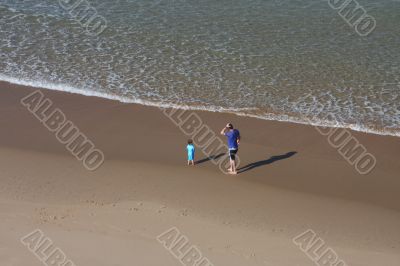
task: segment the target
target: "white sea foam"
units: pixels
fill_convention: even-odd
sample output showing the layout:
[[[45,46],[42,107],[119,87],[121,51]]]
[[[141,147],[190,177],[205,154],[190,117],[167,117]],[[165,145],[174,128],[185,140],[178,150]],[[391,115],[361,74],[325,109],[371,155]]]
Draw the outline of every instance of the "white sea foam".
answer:
[[[193,106],[170,103],[155,102],[113,94],[95,91],[87,88],[78,88],[72,87],[66,84],[57,83],[52,83],[40,81],[21,79],[0,74],[0,80],[19,85],[28,86],[36,88],[40,88],[78,94],[86,96],[93,96],[118,101],[124,103],[131,103],[162,108],[173,108],[189,110],[209,111],[214,112],[231,113],[240,116],[251,117],[265,120],[287,122],[316,126],[339,128],[347,128],[356,131],[380,135],[384,135],[400,137],[400,129],[376,129],[361,125],[342,123],[335,121],[327,121],[315,119],[311,120],[307,118],[286,115],[284,114],[264,113],[260,115],[251,113],[255,108],[225,108],[214,106]]]

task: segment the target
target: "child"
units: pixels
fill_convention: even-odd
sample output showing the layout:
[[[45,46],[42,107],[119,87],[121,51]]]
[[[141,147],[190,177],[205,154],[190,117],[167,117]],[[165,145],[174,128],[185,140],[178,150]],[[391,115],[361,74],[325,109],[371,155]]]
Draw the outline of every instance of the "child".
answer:
[[[188,155],[188,165],[192,164],[194,167],[194,162],[195,148],[193,144],[193,142],[190,138],[188,141],[187,149]]]

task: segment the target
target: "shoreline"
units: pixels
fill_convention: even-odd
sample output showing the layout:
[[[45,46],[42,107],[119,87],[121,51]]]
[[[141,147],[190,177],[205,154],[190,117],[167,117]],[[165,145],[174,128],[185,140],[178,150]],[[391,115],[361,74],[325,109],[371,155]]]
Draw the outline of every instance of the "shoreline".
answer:
[[[361,127],[354,124],[343,124],[335,125],[336,122],[328,121],[312,121],[306,118],[301,118],[298,116],[281,115],[270,113],[259,115],[244,113],[244,110],[250,108],[237,109],[214,108],[214,110],[210,110],[210,108],[202,106],[202,107],[189,106],[183,105],[155,103],[150,101],[140,100],[134,100],[130,98],[99,92],[75,88],[68,85],[43,83],[35,81],[26,81],[11,77],[0,75],[0,83],[7,83],[22,86],[26,86],[39,89],[43,89],[68,93],[91,97],[96,97],[128,104],[136,104],[150,107],[163,108],[171,108],[194,111],[203,111],[217,113],[233,114],[242,117],[254,118],[267,121],[272,121],[305,125],[313,127],[319,127],[342,128],[357,132],[385,136],[400,137],[400,128],[396,131],[385,129],[377,129]]]
[[[48,90],[40,90],[105,155],[105,162],[95,171],[88,171],[83,165],[34,114],[21,104],[21,99],[34,92],[35,88],[0,82],[0,101],[2,129],[0,135],[0,232],[3,237],[0,241],[0,264],[20,266],[25,265],[40,266],[41,262],[20,242],[20,238],[39,228],[77,265],[99,266],[126,265],[172,266],[180,263],[157,240],[158,236],[174,226],[215,265],[248,266],[305,266],[313,264],[312,260],[293,243],[294,238],[310,228],[350,266],[375,266],[383,263],[388,266],[397,266],[400,259],[400,227],[399,172],[400,144],[397,138],[356,132],[351,132],[377,159],[376,167],[368,175],[360,175],[315,128],[305,125],[269,121],[223,113],[192,111],[185,115],[196,114],[214,132],[218,133],[227,122],[231,122],[241,131],[242,139],[239,153],[244,171],[236,176],[223,174],[199,148],[196,154],[197,166],[186,167],[186,136],[159,108],[118,102],[101,98]]]

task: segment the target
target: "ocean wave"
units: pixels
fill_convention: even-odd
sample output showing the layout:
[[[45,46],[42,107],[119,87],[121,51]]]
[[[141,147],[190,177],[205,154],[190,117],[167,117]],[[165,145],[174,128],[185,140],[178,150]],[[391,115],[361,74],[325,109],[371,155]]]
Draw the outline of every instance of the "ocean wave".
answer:
[[[121,102],[124,103],[130,103],[161,108],[173,108],[186,110],[205,111],[225,113],[235,114],[235,115],[273,121],[287,122],[321,127],[340,128],[345,128],[357,131],[371,134],[391,136],[400,137],[400,129],[391,129],[385,128],[379,129],[370,127],[363,125],[316,119],[317,118],[310,119],[301,114],[295,115],[279,114],[269,113],[255,114],[250,112],[258,110],[258,108],[226,108],[215,106],[192,106],[180,104],[160,102],[155,102],[136,98],[101,92],[83,88],[79,89],[66,84],[58,83],[53,83],[42,81],[37,81],[12,77],[6,75],[0,74],[0,81],[4,81],[13,84],[58,91],[70,93],[103,98]]]

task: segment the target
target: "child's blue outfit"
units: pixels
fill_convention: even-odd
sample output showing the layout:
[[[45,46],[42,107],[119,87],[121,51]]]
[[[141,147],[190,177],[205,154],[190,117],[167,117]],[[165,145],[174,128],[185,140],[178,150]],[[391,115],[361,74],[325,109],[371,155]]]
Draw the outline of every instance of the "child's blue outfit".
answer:
[[[188,157],[188,161],[194,160],[195,149],[194,145],[190,144],[188,144],[187,147]]]

